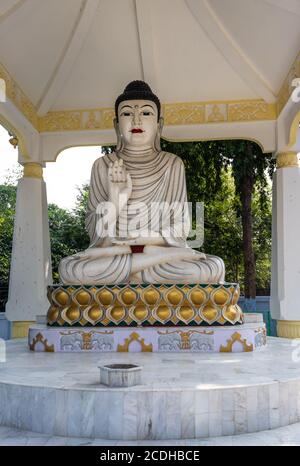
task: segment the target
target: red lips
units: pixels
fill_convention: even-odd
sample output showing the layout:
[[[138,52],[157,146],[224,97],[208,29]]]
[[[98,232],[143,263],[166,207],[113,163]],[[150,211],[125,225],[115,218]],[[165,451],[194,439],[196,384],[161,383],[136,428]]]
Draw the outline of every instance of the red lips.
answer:
[[[134,128],[130,131],[134,134],[141,133],[145,132],[141,129],[139,128],[138,128]]]

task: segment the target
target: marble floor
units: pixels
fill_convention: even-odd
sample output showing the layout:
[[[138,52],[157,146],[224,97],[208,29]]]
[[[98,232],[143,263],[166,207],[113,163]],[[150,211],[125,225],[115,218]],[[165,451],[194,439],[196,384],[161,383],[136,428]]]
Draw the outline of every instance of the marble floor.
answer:
[[[3,427],[0,427],[0,446],[85,446],[184,446],[278,446],[300,446],[300,422],[292,425],[268,431],[264,431],[257,433],[221,437],[205,439],[191,439],[167,441],[114,441],[97,439],[56,437]]]
[[[253,353],[189,354],[165,353],[33,353],[29,351],[25,340],[6,342],[6,357],[4,362],[0,362],[0,425],[20,429],[18,436],[12,430],[11,439],[21,439],[25,431],[40,432],[27,437],[29,442],[39,439],[49,441],[70,442],[91,443],[93,438],[104,439],[112,443],[134,441],[150,442],[157,441],[174,444],[180,439],[201,444],[215,442],[235,443],[239,441],[256,442],[295,442],[300,435],[300,428],[295,423],[300,422],[300,365],[299,342],[277,338],[268,338],[268,346]],[[109,389],[100,383],[99,365],[116,362],[143,365],[143,384],[134,387]],[[4,431],[2,437],[10,437],[9,431]]]

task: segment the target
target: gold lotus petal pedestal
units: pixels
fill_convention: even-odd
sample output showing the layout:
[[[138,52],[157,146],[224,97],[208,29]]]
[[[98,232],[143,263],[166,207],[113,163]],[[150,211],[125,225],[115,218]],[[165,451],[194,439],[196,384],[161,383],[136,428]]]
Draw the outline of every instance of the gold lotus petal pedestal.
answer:
[[[48,287],[48,295],[50,306],[47,317],[48,326],[97,326],[101,327],[114,326],[154,326],[161,325],[173,326],[226,325],[243,324],[243,314],[237,303],[240,294],[238,284],[220,284],[172,285],[138,285],[126,284],[115,286],[75,286],[57,285]]]

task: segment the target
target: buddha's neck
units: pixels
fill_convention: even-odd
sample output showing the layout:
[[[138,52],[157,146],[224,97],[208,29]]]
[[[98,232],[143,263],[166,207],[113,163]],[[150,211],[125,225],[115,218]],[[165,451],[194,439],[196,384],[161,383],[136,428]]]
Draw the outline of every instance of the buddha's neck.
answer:
[[[142,149],[132,149],[127,147],[122,149],[121,153],[124,160],[133,161],[133,160],[140,161],[147,161],[152,160],[157,157],[157,153],[158,153],[155,149],[151,147]]]

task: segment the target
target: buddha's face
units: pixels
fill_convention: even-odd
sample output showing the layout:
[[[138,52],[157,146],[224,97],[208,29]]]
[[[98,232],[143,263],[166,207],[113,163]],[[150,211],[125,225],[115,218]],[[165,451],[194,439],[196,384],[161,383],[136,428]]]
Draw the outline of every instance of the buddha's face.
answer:
[[[128,100],[120,103],[118,110],[119,129],[122,136],[125,148],[136,150],[139,149],[145,149],[154,147],[154,143],[158,128],[158,112],[156,104],[154,102],[147,100]]]

